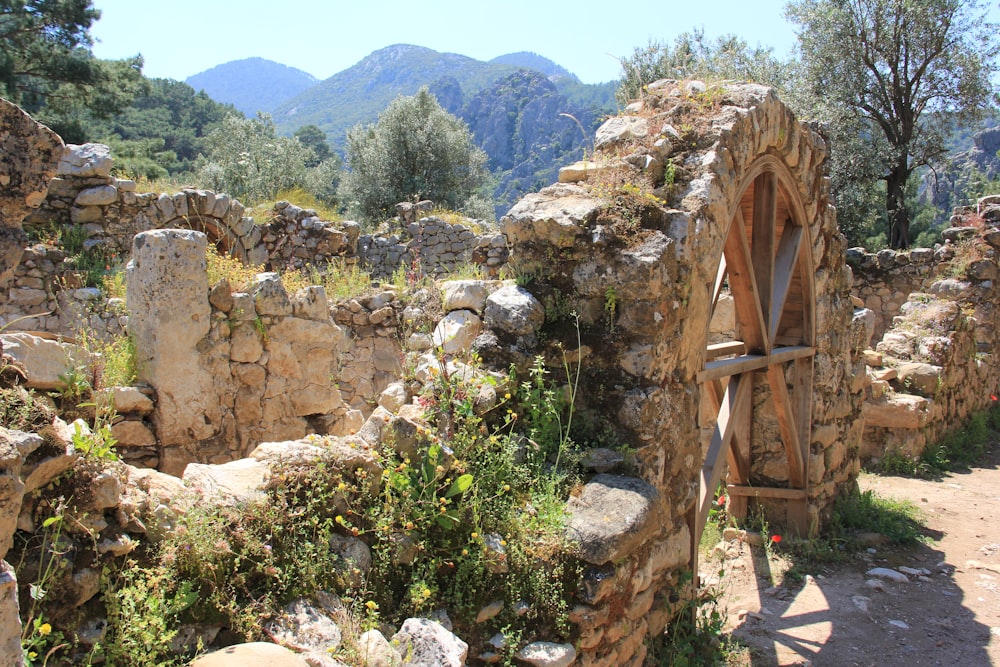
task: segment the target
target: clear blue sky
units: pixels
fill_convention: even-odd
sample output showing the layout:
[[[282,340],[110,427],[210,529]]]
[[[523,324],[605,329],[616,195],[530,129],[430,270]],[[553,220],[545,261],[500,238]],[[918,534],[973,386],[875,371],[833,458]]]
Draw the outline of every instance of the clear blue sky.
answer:
[[[91,29],[96,41],[94,52],[99,58],[118,59],[141,53],[145,59],[144,73],[151,77],[167,77],[181,80],[221,63],[258,56],[300,69],[322,80],[355,64],[371,52],[391,44],[408,43],[485,60],[511,52],[532,51],[555,61],[590,84],[619,78],[618,57],[630,55],[635,47],[646,45],[651,37],[665,42],[692,28],[703,27],[709,37],[734,32],[754,45],[772,46],[779,57],[787,54],[796,42],[792,27],[783,17],[784,0],[713,0],[693,1],[663,0],[601,1],[507,0],[485,3],[458,0],[187,0],[93,0],[103,17]]]

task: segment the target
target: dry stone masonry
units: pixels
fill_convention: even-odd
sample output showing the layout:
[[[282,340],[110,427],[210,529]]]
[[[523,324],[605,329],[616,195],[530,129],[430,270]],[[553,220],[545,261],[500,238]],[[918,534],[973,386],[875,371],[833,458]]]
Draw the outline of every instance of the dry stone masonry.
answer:
[[[523,372],[538,360],[575,395],[577,418],[593,436],[581,444],[586,483],[566,501],[567,529],[582,575],[569,604],[573,642],[536,641],[517,649],[519,663],[598,666],[643,665],[649,641],[659,635],[689,597],[704,496],[718,431],[733,431],[749,462],[745,471],[729,468],[731,494],[749,486],[780,491],[758,500],[773,521],[818,530],[839,493],[852,487],[863,457],[875,459],[892,450],[913,457],[929,442],[987,405],[1000,380],[995,357],[998,201],[985,200],[974,210],[960,211],[941,248],[871,254],[847,248],[830,202],[824,137],[796,119],[768,87],[663,80],[597,131],[595,156],[560,171],[560,182],[522,199],[502,220],[500,233],[475,234],[475,224],[435,217],[431,202],[401,204],[390,234],[364,235],[356,223],[323,221],[315,212],[281,201],[258,222],[228,195],[195,189],[172,194],[137,193],[135,183],[114,178],[106,146],[69,146],[3,102],[0,223],[12,244],[1,268],[12,277],[0,314],[4,322],[30,315],[2,339],[7,362],[31,387],[56,387],[87,351],[50,338],[129,333],[136,343],[139,377],[136,387],[103,388],[101,395],[123,418],[113,426],[124,462],[85,471],[92,492],[79,512],[80,525],[100,533],[102,558],[123,559],[141,536],[161,536],[193,502],[231,505],[256,497],[290,465],[357,473],[376,491],[384,471],[372,452],[382,446],[413,456],[426,411],[416,396],[442,372],[470,383],[476,411],[498,404],[497,381],[511,365]],[[42,435],[0,429],[0,558],[17,530],[36,532],[34,491],[78,464],[70,426],[53,417]],[[299,654],[256,643],[228,649],[233,656],[275,654],[285,664],[332,664],[322,654],[341,642],[336,602],[295,600],[267,631]],[[445,618],[407,620],[390,643],[378,629],[361,636],[358,643],[391,665],[406,655],[439,665],[496,657],[488,645],[477,655],[446,627]],[[787,309],[760,313],[765,344],[754,345],[739,294],[741,245],[768,246],[760,227],[771,221],[780,232],[773,271],[786,277]],[[82,229],[82,244],[128,265],[125,303],[75,283],[63,251],[21,238],[21,221],[34,231]],[[364,295],[335,302],[317,284],[290,294],[276,271],[323,269],[335,263],[359,265],[376,281]],[[719,403],[739,404],[710,373],[719,361],[745,363],[751,402],[744,427],[728,429]],[[245,288],[208,280],[205,252],[209,244],[263,269]],[[19,644],[17,584],[7,563],[0,563],[0,653]],[[443,279],[467,262],[481,266],[489,279],[442,281],[404,294],[382,281],[402,268],[409,283],[424,274]],[[67,614],[83,607],[98,594],[99,571],[81,562],[65,588]],[[336,549],[352,567],[343,576],[365,576],[373,557],[362,539],[343,534]],[[182,634],[189,643],[218,641],[219,627],[190,627]],[[798,451],[783,445],[791,420],[802,440]],[[800,355],[786,365],[761,366],[770,354]],[[503,546],[498,537],[486,556],[502,568]],[[471,352],[483,358],[485,371],[459,361]],[[84,530],[66,535],[73,545],[92,534]],[[219,653],[195,664],[226,664]],[[800,245],[783,257],[786,237]],[[84,646],[100,635],[82,632]]]

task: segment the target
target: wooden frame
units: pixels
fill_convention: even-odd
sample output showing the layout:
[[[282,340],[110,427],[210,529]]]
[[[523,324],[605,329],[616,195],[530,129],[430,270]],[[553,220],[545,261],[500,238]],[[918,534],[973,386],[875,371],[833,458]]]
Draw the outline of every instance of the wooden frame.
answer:
[[[704,369],[696,377],[702,389],[703,414],[714,414],[711,439],[699,479],[699,491],[692,519],[692,561],[697,568],[697,549],[717,485],[728,467],[728,508],[733,517],[745,517],[750,497],[768,498],[786,503],[789,531],[801,534],[808,533],[808,450],[811,434],[812,381],[814,348],[814,285],[810,237],[803,206],[791,174],[777,157],[763,156],[751,167],[741,181],[739,201],[731,202],[729,226],[711,292],[713,313],[726,280],[734,300],[736,323],[733,340],[706,345]],[[750,484],[753,425],[763,407],[753,405],[755,375],[768,383],[773,409],[788,466],[788,486],[781,488],[755,487]]]

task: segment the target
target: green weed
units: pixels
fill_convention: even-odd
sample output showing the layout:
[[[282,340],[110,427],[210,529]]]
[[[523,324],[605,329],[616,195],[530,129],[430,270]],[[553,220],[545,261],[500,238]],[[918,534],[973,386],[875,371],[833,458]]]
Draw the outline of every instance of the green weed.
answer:
[[[908,545],[922,541],[924,524],[917,508],[911,503],[879,496],[872,491],[856,491],[840,496],[835,506],[830,531],[833,535],[848,538],[855,533],[864,532],[881,534],[890,540],[893,544]]]

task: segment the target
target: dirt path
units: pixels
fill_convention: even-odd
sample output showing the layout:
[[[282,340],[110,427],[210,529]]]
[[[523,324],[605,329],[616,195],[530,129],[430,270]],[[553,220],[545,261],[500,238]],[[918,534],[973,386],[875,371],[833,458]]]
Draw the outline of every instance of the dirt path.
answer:
[[[860,482],[861,489],[872,489],[880,496],[910,501],[921,509],[934,541],[913,548],[872,548],[845,563],[817,566],[798,577],[777,588],[781,572],[794,564],[779,555],[769,561],[762,548],[739,543],[730,545],[722,583],[721,607],[728,615],[728,627],[741,642],[751,648],[750,664],[757,666],[780,665],[914,667],[937,665],[965,667],[1000,666],[1000,443],[994,442],[984,463],[966,473],[954,473],[936,481],[865,475]],[[905,573],[907,581],[893,582],[866,573],[878,567]]]

